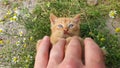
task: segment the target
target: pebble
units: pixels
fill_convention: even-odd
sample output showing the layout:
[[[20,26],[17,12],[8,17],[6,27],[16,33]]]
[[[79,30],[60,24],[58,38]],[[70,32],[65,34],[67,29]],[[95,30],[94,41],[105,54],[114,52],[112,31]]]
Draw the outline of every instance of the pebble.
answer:
[[[98,0],[87,0],[87,4],[90,6],[94,6],[98,4]]]
[[[4,46],[0,44],[0,47],[2,47]]]

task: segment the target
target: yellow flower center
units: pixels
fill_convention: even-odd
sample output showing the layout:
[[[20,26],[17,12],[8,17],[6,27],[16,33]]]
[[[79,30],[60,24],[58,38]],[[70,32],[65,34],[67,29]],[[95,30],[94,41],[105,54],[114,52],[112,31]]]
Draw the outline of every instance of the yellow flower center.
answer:
[[[114,16],[116,14],[113,12],[109,15]]]
[[[27,44],[24,44],[23,47],[26,48]]]
[[[13,60],[15,63],[17,61],[17,57],[14,57]]]
[[[0,33],[4,32],[2,31],[4,30],[0,29]]]
[[[33,39],[32,35],[30,38],[30,41],[34,40]]]
[[[3,44],[3,40],[0,40],[0,44]]]
[[[21,30],[19,33],[20,36],[23,36],[23,32]]]
[[[116,28],[115,30],[116,32],[120,32],[120,28]]]
[[[105,41],[105,38],[102,38],[99,40],[104,41]]]

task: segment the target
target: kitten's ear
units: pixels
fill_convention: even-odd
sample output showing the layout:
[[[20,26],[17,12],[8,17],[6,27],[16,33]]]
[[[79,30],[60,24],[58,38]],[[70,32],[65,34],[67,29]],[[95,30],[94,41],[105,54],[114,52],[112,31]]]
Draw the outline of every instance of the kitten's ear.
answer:
[[[58,18],[52,13],[50,15],[50,20],[51,24],[54,24],[56,19]]]
[[[80,14],[77,14],[73,19],[73,20],[75,23],[79,23],[80,19]]]

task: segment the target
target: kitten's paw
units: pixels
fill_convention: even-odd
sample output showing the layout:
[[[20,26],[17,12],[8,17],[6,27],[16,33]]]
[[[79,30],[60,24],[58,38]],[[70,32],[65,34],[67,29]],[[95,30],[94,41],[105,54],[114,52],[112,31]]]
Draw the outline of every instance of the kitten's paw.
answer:
[[[58,38],[52,39],[51,38],[51,42],[53,46],[62,38],[56,37]]]
[[[68,44],[72,38],[73,37],[69,37],[67,38],[66,39],[67,43],[65,44]]]

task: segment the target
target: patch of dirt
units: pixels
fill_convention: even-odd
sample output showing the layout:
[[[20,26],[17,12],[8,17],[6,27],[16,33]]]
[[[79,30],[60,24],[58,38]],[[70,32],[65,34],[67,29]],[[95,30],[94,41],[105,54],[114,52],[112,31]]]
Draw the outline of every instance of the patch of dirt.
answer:
[[[8,10],[12,7],[13,3],[15,4],[16,3],[20,4],[20,7],[25,8],[25,7],[29,9],[29,13],[30,11],[31,13],[34,8],[36,4],[36,0],[7,0],[10,2],[6,5],[4,5],[2,1],[3,1],[5,0],[0,0],[0,20],[4,19],[4,16]],[[18,34],[18,32],[23,31],[24,34],[26,34],[26,30],[23,25],[21,25],[15,22],[6,22],[3,24],[4,23],[0,23],[0,30],[2,27],[3,31],[6,31],[7,28],[7,32],[11,34],[12,33]],[[9,40],[10,44],[13,44],[20,39],[17,38],[15,37],[9,37],[8,35],[0,34],[0,39],[3,39],[3,41]],[[11,68],[8,66],[3,66],[2,62],[1,64],[0,62],[0,68]],[[0,49],[1,51],[3,46],[4,48],[4,45],[2,44],[0,44]]]
[[[108,18],[106,23],[107,27],[107,28],[110,32],[111,34],[115,34],[115,28],[119,28],[118,27],[120,28],[120,18],[113,19],[109,18]]]
[[[34,8],[36,4],[36,0],[7,0],[9,1],[8,4],[5,5],[3,1],[5,0],[0,0],[0,18],[1,20],[5,18],[4,17],[8,10],[11,9],[12,5],[14,4],[18,4],[20,8],[28,8],[29,9],[29,13],[30,11],[31,13]],[[4,32],[5,31],[6,31],[7,28],[7,33],[11,34],[14,33],[12,34],[17,34],[21,31],[23,31],[24,34],[26,34],[26,31],[23,25],[21,25],[15,22],[5,22],[5,24],[1,23],[0,24],[0,28],[2,28]],[[3,41],[8,40],[10,40],[11,44],[16,42],[14,41],[17,41],[17,39],[12,37],[8,37],[7,35],[1,34],[0,35],[0,39],[3,39]]]

